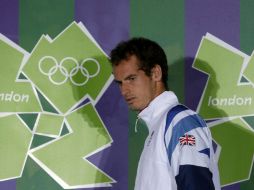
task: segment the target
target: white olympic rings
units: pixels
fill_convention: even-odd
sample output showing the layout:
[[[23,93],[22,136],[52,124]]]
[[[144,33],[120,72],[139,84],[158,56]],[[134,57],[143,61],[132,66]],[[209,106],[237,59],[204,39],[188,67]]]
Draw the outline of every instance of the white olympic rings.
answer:
[[[73,85],[79,86],[83,86],[84,85],[88,82],[90,78],[97,76],[100,71],[100,67],[99,63],[96,59],[92,58],[87,58],[82,61],[80,65],[76,59],[72,57],[66,57],[60,61],[60,63],[59,64],[55,57],[51,56],[43,56],[39,61],[38,68],[39,66],[39,71],[44,75],[48,76],[49,80],[54,84],[56,85],[60,85],[64,84],[69,78]],[[95,73],[89,73],[89,72],[85,67],[86,62],[90,62],[95,64],[97,68]],[[79,70],[83,77],[82,82],[76,82],[74,79]],[[59,81],[54,80],[53,77],[60,73],[62,77],[64,78]],[[50,62],[50,68],[47,70],[45,70],[47,62],[49,64]]]

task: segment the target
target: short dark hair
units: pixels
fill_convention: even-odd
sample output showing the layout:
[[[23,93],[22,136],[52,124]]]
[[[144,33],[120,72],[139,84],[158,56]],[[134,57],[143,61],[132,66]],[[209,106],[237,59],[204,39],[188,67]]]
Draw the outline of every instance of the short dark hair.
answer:
[[[123,60],[127,60],[130,56],[134,55],[139,59],[140,63],[139,68],[144,71],[147,76],[151,76],[151,72],[152,68],[156,65],[160,65],[162,72],[162,81],[166,89],[168,89],[167,81],[168,79],[168,70],[167,59],[165,53],[161,47],[155,42],[151,40],[145,38],[139,37],[141,38],[133,38],[127,41],[124,41],[120,43],[111,51],[110,56],[110,61],[112,64],[112,66],[116,66]]]

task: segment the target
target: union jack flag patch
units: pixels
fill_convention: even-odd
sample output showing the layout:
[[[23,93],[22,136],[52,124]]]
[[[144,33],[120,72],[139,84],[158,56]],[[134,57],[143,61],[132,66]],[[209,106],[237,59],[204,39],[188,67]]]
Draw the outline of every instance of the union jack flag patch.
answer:
[[[192,135],[185,134],[185,135],[179,138],[180,145],[187,145],[194,146],[196,143],[195,137]]]

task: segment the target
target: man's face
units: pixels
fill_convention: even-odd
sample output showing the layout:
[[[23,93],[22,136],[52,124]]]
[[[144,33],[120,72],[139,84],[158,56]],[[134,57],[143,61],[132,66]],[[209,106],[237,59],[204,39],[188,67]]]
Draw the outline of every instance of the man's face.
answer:
[[[155,97],[155,82],[152,77],[147,76],[143,70],[139,69],[139,62],[138,58],[134,55],[132,55],[126,60],[122,60],[118,65],[113,67],[113,72],[115,79],[115,81],[119,84],[120,90],[128,105],[131,109],[138,111],[140,111],[147,107],[151,100],[152,101]]]

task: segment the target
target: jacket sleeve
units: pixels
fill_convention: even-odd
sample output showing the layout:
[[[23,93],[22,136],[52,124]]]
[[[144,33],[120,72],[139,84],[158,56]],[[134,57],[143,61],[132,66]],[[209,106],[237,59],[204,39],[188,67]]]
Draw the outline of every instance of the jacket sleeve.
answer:
[[[177,186],[177,190],[214,190],[215,188],[212,179],[212,174],[207,167],[203,167],[192,165],[180,165],[179,170],[179,174],[175,177]]]
[[[177,186],[177,190],[213,190],[215,189],[213,181],[213,166],[211,157],[214,154],[210,152],[213,151],[212,144],[212,140],[210,132],[204,121],[194,112],[188,110],[178,114],[173,118],[168,129],[172,128],[171,132],[165,132],[165,145],[166,145],[169,162],[173,171],[173,172]]]

